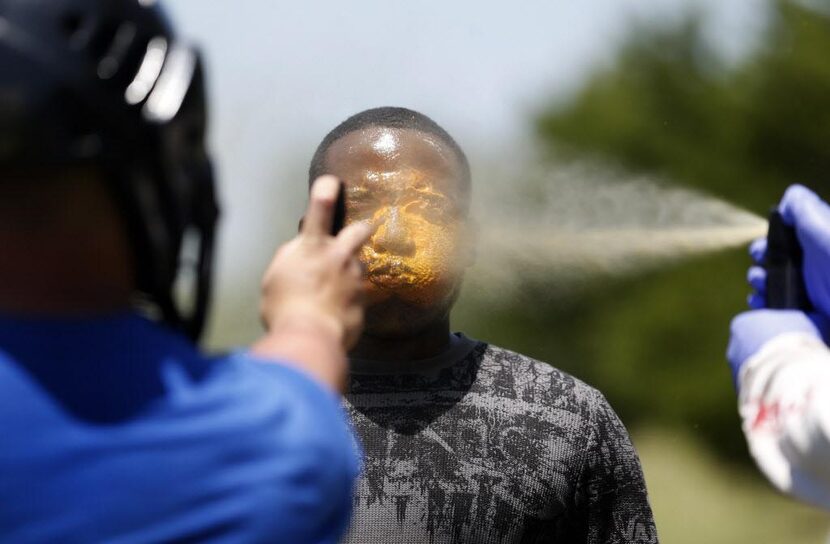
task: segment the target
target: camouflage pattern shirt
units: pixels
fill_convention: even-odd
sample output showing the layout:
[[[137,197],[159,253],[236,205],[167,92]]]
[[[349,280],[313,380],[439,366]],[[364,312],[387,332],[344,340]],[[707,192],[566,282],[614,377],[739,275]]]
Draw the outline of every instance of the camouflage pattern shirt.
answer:
[[[657,536],[639,461],[625,428],[599,391],[546,364],[500,348],[454,335],[451,349],[437,358],[403,364],[355,360],[346,404],[365,453],[363,472],[356,489],[354,515],[347,542],[356,544],[439,543],[657,543]]]

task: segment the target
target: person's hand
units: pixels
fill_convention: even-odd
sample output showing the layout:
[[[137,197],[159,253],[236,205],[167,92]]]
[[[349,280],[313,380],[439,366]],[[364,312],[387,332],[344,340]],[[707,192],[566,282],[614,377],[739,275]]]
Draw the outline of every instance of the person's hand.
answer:
[[[780,310],[763,309],[744,312],[736,316],[731,323],[729,344],[727,350],[727,357],[732,372],[733,382],[737,386],[737,378],[741,368],[747,360],[758,352],[767,342],[780,335],[787,333],[802,333],[809,334],[821,339],[824,332],[828,330],[828,320],[817,314],[808,314],[795,310]]]
[[[778,207],[784,222],[794,227],[803,252],[803,274],[808,295],[815,308],[825,316],[830,317],[830,207],[808,188],[800,185],[792,185],[786,191]]]
[[[803,275],[807,292],[810,300],[817,310],[825,316],[830,317],[830,207],[808,188],[800,185],[792,185],[786,191],[778,206],[779,211],[785,224],[793,226],[803,251]],[[750,247],[750,253],[756,265],[749,269],[748,280],[754,291],[749,298],[749,304],[752,309],[766,308],[765,286],[766,282],[766,272],[763,266],[766,253],[767,241],[765,237],[754,241]]]
[[[748,271],[747,279],[753,290],[748,300],[750,308],[756,310],[739,314],[732,321],[727,355],[735,382],[742,365],[768,341],[781,334],[792,332],[806,333],[822,338],[825,334],[830,313],[830,208],[815,193],[800,185],[793,185],[788,188],[777,208],[785,223],[794,227],[804,253],[803,272],[808,295],[818,312],[809,314],[793,310],[776,310],[766,309],[766,271],[763,267],[767,244],[766,238],[757,239],[750,245],[749,252],[755,264]]]
[[[751,257],[755,264],[748,269],[747,280],[753,290],[749,296],[747,301],[750,308],[755,309],[762,309],[766,308],[766,282],[767,274],[764,265],[767,243],[766,236],[755,240],[750,244],[749,251]]]
[[[356,254],[371,234],[371,228],[363,223],[354,223],[346,227],[334,238],[330,233],[340,181],[331,176],[321,176],[312,186],[309,205],[298,236],[278,249],[264,276],[262,285],[261,316],[269,334],[254,346],[255,353],[297,364],[303,369],[336,389],[340,389],[345,375],[345,352],[354,345],[362,332],[363,322],[363,270]]]
[[[265,274],[262,285],[261,315],[267,329],[297,322],[312,322],[328,330],[339,339],[346,350],[352,347],[362,331],[363,317],[363,272],[356,254],[371,232],[366,224],[356,223],[344,228],[336,237],[330,236],[339,181],[331,176],[324,176],[315,181],[311,189],[309,205],[298,236],[278,249]]]

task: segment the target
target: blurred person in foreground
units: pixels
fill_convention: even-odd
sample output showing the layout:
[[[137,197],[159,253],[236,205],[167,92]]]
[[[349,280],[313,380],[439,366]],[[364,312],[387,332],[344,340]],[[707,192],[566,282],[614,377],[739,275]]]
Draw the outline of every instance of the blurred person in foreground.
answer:
[[[816,505],[830,509],[830,351],[827,345],[828,320],[830,316],[830,206],[806,187],[794,185],[786,191],[777,208],[785,223],[793,226],[803,251],[803,275],[808,296],[815,310],[809,313],[792,310],[775,310],[766,308],[765,291],[766,273],[763,267],[767,239],[756,240],[749,249],[757,265],[750,268],[748,278],[755,292],[750,298],[751,310],[733,318],[727,355],[739,396],[739,412],[750,451],[761,471],[779,490]]]
[[[329,172],[346,181],[347,223],[370,223],[374,233],[360,253],[367,273],[366,330],[350,354],[352,367],[346,403],[365,450],[364,470],[355,496],[355,514],[347,542],[469,543],[551,542],[588,543],[657,542],[657,538],[639,461],[624,427],[600,392],[547,364],[450,331],[450,316],[465,270],[474,260],[474,228],[468,215],[472,177],[464,152],[447,132],[426,116],[404,108],[379,108],[361,112],[342,123],[324,138],[312,159],[310,179]]]
[[[369,234],[359,226],[345,229],[336,239],[329,235],[338,182],[329,176],[314,184],[305,224],[299,236],[278,251],[264,279],[261,313],[268,332],[248,350],[210,358],[196,348],[207,306],[216,209],[210,164],[205,149],[205,103],[198,53],[178,41],[159,6],[148,0],[0,0],[0,405],[0,541],[14,543],[132,542],[336,542],[347,524],[358,461],[338,393],[346,376],[345,350],[352,345],[362,327],[362,275],[356,252]],[[194,279],[187,306],[173,297],[181,252],[190,263]]]

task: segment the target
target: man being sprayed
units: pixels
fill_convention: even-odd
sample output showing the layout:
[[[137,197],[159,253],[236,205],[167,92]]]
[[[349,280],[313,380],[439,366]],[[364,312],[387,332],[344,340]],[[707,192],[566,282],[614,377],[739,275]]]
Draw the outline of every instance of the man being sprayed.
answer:
[[[756,291],[750,298],[752,310],[739,315],[732,320],[730,342],[727,353],[739,397],[739,410],[750,451],[761,470],[778,489],[830,510],[830,352],[827,345],[830,317],[830,206],[806,187],[795,185],[786,191],[777,209],[785,222],[794,228],[803,252],[803,279],[813,312],[767,309],[765,260],[766,238],[758,240],[749,248],[756,265],[749,269],[749,282]]]
[[[448,133],[424,115],[403,108],[378,108],[351,117],[326,136],[313,156],[310,179],[329,172],[347,181],[347,223],[368,223],[376,230],[360,254],[366,270],[368,299],[365,331],[350,355],[353,367],[346,403],[365,450],[365,465],[355,498],[355,514],[348,542],[458,542],[481,543],[537,542],[602,543],[658,541],[639,463],[624,427],[600,393],[565,373],[524,356],[450,332],[450,311],[458,294],[465,268],[474,262],[473,235],[468,213],[472,183],[466,155]]]
[[[352,439],[337,393],[346,378],[345,350],[356,340],[362,325],[362,275],[356,252],[370,233],[363,227],[346,228],[336,239],[329,235],[338,182],[330,176],[315,183],[302,233],[278,252],[265,276],[262,315],[269,331],[247,352],[209,358],[195,347],[206,311],[216,210],[210,164],[205,149],[204,93],[198,54],[178,40],[156,2],[132,0],[0,0],[0,415],[0,541],[9,543],[336,542],[347,525],[357,464]],[[189,311],[172,295],[185,234],[193,244],[195,286]]]

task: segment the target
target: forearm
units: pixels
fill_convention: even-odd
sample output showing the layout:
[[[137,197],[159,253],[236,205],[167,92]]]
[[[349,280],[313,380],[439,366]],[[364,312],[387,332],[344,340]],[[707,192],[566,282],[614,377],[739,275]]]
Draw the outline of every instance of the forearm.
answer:
[[[288,321],[274,324],[265,336],[252,346],[251,353],[270,360],[276,360],[305,372],[320,383],[339,393],[343,393],[348,369],[347,359],[342,344],[342,329],[335,324],[316,318],[295,318]]]
[[[752,454],[760,468],[777,488],[807,501],[830,507],[830,350],[815,336],[802,333],[791,333],[777,336],[765,344],[761,350],[747,361],[739,376],[740,397],[739,406],[744,431]]]
[[[357,254],[373,230],[365,222],[356,222],[347,226],[335,237],[330,234],[334,218],[335,202],[342,183],[334,176],[321,176],[312,186],[309,205],[301,225],[299,235],[278,249],[263,277],[260,313],[268,333],[251,348],[253,354],[273,360],[278,359],[303,371],[319,382],[342,394],[345,385],[347,369],[346,352],[362,332],[364,307],[362,298],[363,286],[362,270]]]

